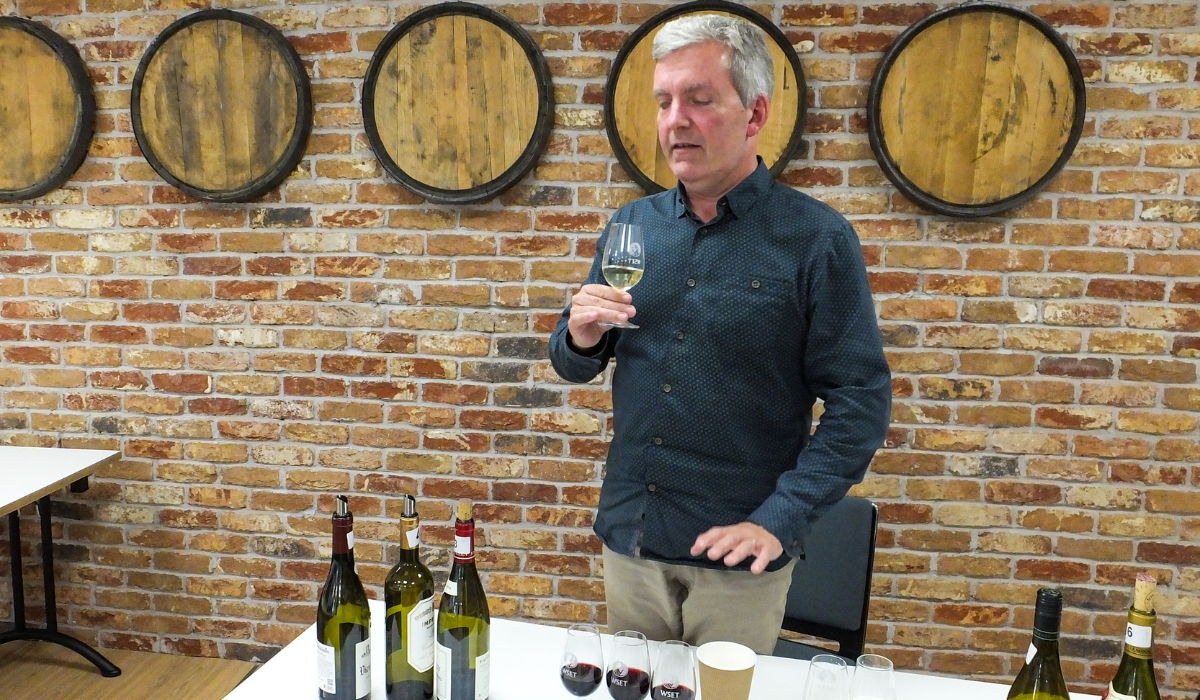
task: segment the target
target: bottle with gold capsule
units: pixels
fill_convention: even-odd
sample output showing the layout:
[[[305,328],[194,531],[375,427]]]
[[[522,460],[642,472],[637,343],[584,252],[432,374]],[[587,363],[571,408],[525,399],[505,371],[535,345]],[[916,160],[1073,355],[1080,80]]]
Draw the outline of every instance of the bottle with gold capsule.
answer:
[[[1153,605],[1157,581],[1147,573],[1139,573],[1135,580],[1134,601],[1128,612],[1128,618],[1123,655],[1115,675],[1101,700],[1161,700],[1154,672],[1152,655],[1153,631],[1156,621],[1156,615]]]
[[[420,561],[419,521],[414,497],[406,495],[401,520],[401,550],[400,559],[388,574],[384,585],[386,612],[385,632],[386,638],[386,686],[387,700],[429,700],[433,697],[434,671],[434,580],[430,570]]]

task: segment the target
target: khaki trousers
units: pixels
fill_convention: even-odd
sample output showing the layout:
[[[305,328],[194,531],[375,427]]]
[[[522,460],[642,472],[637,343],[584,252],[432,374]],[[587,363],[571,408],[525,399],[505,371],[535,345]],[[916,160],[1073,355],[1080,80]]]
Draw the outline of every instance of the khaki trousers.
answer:
[[[756,575],[748,571],[707,569],[693,566],[665,564],[615,553],[605,545],[603,549],[604,575],[609,632],[635,629],[654,641],[681,640],[695,646],[711,641],[733,641],[747,646],[760,654],[772,654],[781,629],[794,560],[780,570]]]

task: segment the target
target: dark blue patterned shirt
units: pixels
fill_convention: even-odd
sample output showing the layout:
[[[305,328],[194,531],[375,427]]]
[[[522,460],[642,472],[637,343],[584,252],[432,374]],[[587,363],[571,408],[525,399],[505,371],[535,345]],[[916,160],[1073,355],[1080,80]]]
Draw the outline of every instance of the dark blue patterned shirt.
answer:
[[[775,181],[760,160],[757,170],[721,200],[715,220],[704,224],[689,211],[682,186],[634,202],[619,210],[611,221],[643,225],[646,275],[631,291],[639,330],[610,330],[596,348],[581,354],[567,340],[568,307],[551,337],[550,354],[556,372],[571,382],[590,382],[613,360],[613,433],[595,526],[596,533],[614,552],[666,562],[724,568],[724,564],[689,554],[696,537],[711,527],[752,521],[778,537],[786,552],[767,568],[774,571],[800,555],[810,524],[862,478],[888,427],[891,398],[890,370],[885,360],[859,241],[847,220],[825,204]],[[602,235],[587,283],[604,284],[599,261],[606,240]],[[810,436],[814,401],[819,398],[826,406],[816,431]]]

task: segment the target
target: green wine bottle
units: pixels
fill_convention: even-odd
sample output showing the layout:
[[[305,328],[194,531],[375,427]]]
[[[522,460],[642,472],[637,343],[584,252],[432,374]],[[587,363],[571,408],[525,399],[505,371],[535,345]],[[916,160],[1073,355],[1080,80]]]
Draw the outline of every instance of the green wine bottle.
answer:
[[[430,700],[433,696],[434,674],[434,580],[430,571],[419,559],[419,524],[414,497],[406,495],[404,509],[401,518],[401,558],[388,574],[384,586],[386,609],[386,691],[388,700]]]
[[[1128,612],[1128,620],[1123,655],[1117,670],[1101,700],[1161,700],[1154,672],[1152,656],[1153,629],[1157,618],[1153,605],[1156,581],[1150,574],[1142,573],[1135,578],[1134,601]]]
[[[455,547],[454,560],[439,607],[436,630],[436,644],[435,685],[437,700],[488,700],[490,693],[490,618],[487,599],[476,569],[474,547],[474,524],[471,501],[464,499],[459,501],[455,526]]]
[[[338,496],[336,513],[333,517],[333,553],[331,567],[320,595],[317,614],[317,669],[321,700],[361,700],[370,696],[371,687],[370,617],[367,598],[354,566],[352,517],[346,496]]]
[[[1026,656],[1026,662],[1013,683],[1007,696],[1008,700],[1069,700],[1069,695],[1061,669],[1058,640],[1061,620],[1062,596],[1059,590],[1044,588],[1039,590],[1037,596],[1032,640]]]

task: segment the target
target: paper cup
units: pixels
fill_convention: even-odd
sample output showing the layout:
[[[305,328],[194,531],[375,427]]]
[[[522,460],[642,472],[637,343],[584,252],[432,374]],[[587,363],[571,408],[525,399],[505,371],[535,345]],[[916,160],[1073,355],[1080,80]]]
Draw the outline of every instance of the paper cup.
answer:
[[[756,658],[755,652],[746,646],[737,643],[720,641],[703,644],[697,650],[697,659],[699,663],[700,689],[704,700],[748,700],[750,692]]]

